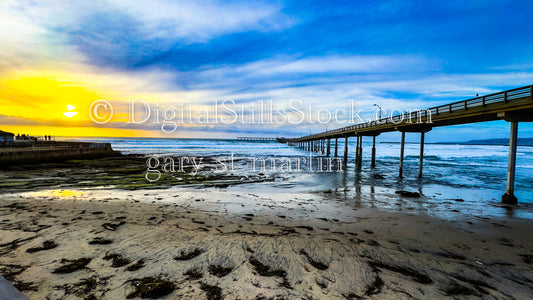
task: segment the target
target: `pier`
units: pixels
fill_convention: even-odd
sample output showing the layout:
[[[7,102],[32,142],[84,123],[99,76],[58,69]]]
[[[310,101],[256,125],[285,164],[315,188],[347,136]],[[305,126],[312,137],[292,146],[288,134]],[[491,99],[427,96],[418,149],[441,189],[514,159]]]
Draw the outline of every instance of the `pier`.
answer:
[[[265,137],[238,137],[237,140],[242,141],[277,141],[277,138]]]
[[[517,199],[514,195],[514,184],[516,160],[518,126],[519,122],[533,122],[533,85],[500,92],[429,108],[358,124],[288,140],[290,144],[301,149],[320,153],[330,156],[330,143],[334,141],[334,157],[338,156],[338,139],[344,139],[344,152],[343,161],[347,164],[348,156],[348,139],[355,136],[357,140],[355,158],[356,168],[360,169],[362,165],[363,137],[372,137],[371,167],[375,167],[376,147],[376,137],[382,133],[395,131],[400,132],[399,177],[403,177],[403,169],[405,138],[406,133],[418,133],[420,137],[420,147],[418,177],[422,178],[423,172],[424,144],[425,134],[436,127],[501,120],[509,121],[510,127],[510,135],[507,186],[506,191],[502,198],[502,203],[517,204]]]

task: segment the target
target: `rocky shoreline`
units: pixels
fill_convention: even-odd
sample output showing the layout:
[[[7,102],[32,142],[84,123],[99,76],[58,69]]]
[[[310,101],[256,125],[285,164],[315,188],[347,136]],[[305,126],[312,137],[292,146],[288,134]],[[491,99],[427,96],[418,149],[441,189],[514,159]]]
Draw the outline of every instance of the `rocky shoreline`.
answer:
[[[272,181],[273,177],[260,173],[253,175],[240,175],[229,172],[216,172],[216,158],[210,157],[202,157],[201,169],[196,171],[191,163],[184,166],[184,172],[172,172],[162,173],[161,178],[155,182],[146,181],[147,157],[142,155],[117,155],[98,159],[68,160],[63,162],[30,164],[11,166],[4,166],[0,175],[0,192],[21,192],[39,189],[56,188],[113,188],[129,190],[146,189],[163,189],[173,186],[198,185],[208,187],[226,187],[230,185],[268,181]]]

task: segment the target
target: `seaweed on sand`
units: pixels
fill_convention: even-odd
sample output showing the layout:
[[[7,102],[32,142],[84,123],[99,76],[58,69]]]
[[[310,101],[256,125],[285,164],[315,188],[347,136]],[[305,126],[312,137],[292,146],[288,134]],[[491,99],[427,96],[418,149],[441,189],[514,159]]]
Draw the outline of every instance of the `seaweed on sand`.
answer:
[[[106,260],[112,260],[112,264],[111,267],[118,268],[116,267],[121,267],[129,264],[132,261],[129,259],[125,258],[120,254],[112,253],[110,254],[106,254],[103,259]]]
[[[140,259],[135,263],[131,265],[126,268],[126,271],[130,271],[130,272],[139,270],[145,266],[144,263],[144,259]]]
[[[57,245],[53,240],[47,240],[45,241],[44,241],[41,247],[37,247],[29,248],[25,251],[29,253],[34,253],[40,251],[52,249],[58,246]]]
[[[97,237],[92,240],[88,242],[88,244],[95,245],[105,245],[110,244],[114,241],[110,239],[106,239],[101,237]]]
[[[181,251],[179,255],[173,258],[176,260],[189,260],[196,257],[200,255],[205,252],[202,249],[196,248],[193,251],[189,252]]]
[[[65,291],[65,295],[73,294],[79,297],[82,297],[87,295],[97,288],[99,284],[103,285],[107,285],[107,280],[109,277],[100,278],[96,276],[91,276],[93,277],[85,278],[81,279],[79,282],[75,283],[59,285],[54,287],[54,289],[61,289]]]
[[[63,265],[58,267],[52,271],[52,273],[57,274],[65,274],[74,272],[80,270],[84,268],[91,262],[92,258],[80,258],[72,260],[62,259],[61,262],[64,263]]]
[[[376,276],[374,280],[371,284],[367,286],[365,293],[367,296],[378,294],[380,293],[384,285],[384,283],[380,276],[377,273]]]
[[[221,265],[210,265],[208,268],[209,273],[220,278],[225,276],[230,273],[233,269],[233,267],[224,267]]]
[[[124,221],[122,221],[118,223],[111,223],[107,222],[102,224],[102,227],[106,229],[111,231],[115,231],[117,229],[122,225],[126,224],[126,222]]]
[[[329,266],[319,261],[315,260],[303,249],[301,249],[300,252],[301,255],[305,256],[311,265],[316,268],[320,270],[324,270],[328,269]]]
[[[458,283],[455,281],[451,281],[449,285],[445,286],[442,290],[446,296],[468,295],[479,296],[480,298],[481,294],[475,290],[463,285]]]
[[[131,280],[132,283],[136,290],[129,294],[128,294],[126,298],[129,299],[137,297],[144,298],[150,298],[150,299],[162,297],[167,295],[173,292],[176,288],[175,284],[169,281],[160,278],[154,277],[146,277],[144,278]]]
[[[287,279],[287,274],[285,270],[280,269],[276,269],[272,270],[269,266],[265,265],[257,260],[256,258],[252,256],[249,260],[250,264],[254,267],[255,271],[261,276],[271,277],[273,276],[278,277],[283,279],[283,281],[278,285],[281,287],[292,289],[290,283]]]
[[[490,293],[483,288],[487,288],[495,290],[495,288],[486,283],[479,280],[474,279],[470,278],[467,278],[461,275],[450,275],[454,278],[461,281],[469,284],[474,287],[477,291],[483,294],[488,294]]]
[[[387,270],[401,274],[411,278],[415,281],[421,283],[425,284],[429,284],[433,282],[433,280],[428,276],[410,268],[393,265],[391,265],[381,262],[375,261],[371,261],[373,262],[369,262],[370,266],[374,268],[374,269],[378,268],[387,269]]]
[[[272,276],[281,277],[283,278],[286,277],[286,271],[279,269],[272,270],[269,266],[265,265],[257,260],[254,256],[250,257],[249,261],[252,266],[254,266],[255,271],[261,276],[272,277]]]
[[[202,272],[197,268],[192,268],[182,274],[188,276],[187,278],[188,280],[192,280],[201,279],[203,276]]]
[[[206,292],[207,299],[210,300],[218,300],[222,299],[222,290],[220,287],[202,283],[201,287],[200,288],[204,291]]]

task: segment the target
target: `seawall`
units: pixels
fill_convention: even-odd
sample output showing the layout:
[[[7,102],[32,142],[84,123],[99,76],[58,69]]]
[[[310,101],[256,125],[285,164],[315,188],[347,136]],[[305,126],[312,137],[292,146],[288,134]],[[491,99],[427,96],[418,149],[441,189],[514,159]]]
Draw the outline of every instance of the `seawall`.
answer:
[[[60,142],[50,141],[46,142],[37,143],[29,147],[20,148],[16,147],[6,147],[0,148],[0,166],[37,163],[54,162],[72,159],[84,159],[99,158],[109,156],[120,155],[120,152],[114,151],[109,143],[95,143],[73,142]]]

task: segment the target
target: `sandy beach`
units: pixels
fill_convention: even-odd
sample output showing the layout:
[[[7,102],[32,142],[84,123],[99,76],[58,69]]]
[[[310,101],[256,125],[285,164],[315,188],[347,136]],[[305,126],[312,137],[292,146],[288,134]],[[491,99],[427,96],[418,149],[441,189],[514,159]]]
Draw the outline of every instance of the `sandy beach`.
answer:
[[[14,194],[3,194],[0,209],[0,266],[2,274],[30,299],[112,299],[160,297],[164,299],[404,299],[468,298],[503,299],[525,299],[533,296],[533,235],[523,234],[531,229],[532,221],[514,218],[487,218],[464,215],[453,220],[440,219],[409,212],[387,211],[377,208],[356,208],[344,202],[331,200],[339,197],[336,193],[303,193],[286,194],[283,199],[274,199],[277,195],[259,191],[245,193],[238,189],[219,189],[174,188],[163,190],[47,190]]]

